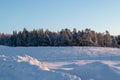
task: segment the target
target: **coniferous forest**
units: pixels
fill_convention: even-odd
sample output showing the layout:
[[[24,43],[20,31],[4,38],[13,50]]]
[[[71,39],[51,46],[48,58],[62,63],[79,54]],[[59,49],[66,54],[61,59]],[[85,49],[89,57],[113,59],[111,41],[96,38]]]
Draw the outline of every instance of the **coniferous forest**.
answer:
[[[53,32],[48,30],[38,29],[40,30],[35,29],[31,31],[29,31],[25,28],[24,27],[23,31],[18,31],[20,32],[14,31],[13,30],[13,34],[8,34],[0,33],[0,45],[13,46],[27,46],[25,47],[30,46],[88,46],[105,47],[118,47],[119,49],[120,43],[120,35],[116,36],[110,35],[109,31],[105,31],[104,33],[96,32],[94,30],[88,29],[83,30],[79,31],[81,30],[76,30],[75,28],[71,31],[72,30],[65,28],[67,29],[62,29],[62,30],[57,32]]]

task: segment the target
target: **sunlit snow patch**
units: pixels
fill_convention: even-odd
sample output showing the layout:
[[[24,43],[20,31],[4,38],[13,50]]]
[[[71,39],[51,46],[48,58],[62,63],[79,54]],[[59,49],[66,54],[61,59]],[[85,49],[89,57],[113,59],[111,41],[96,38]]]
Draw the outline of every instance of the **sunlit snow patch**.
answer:
[[[48,71],[50,70],[41,62],[36,59],[31,57],[31,56],[26,55],[24,56],[18,56],[18,58],[17,62],[28,62],[29,64],[38,66],[39,68],[40,69]]]

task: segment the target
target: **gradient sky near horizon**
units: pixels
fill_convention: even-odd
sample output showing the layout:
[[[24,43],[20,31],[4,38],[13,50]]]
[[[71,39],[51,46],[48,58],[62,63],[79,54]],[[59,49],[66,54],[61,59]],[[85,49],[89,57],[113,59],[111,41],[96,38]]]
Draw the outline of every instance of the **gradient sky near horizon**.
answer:
[[[82,30],[86,28],[90,28],[98,32],[103,32],[106,30],[107,30],[112,34],[120,34],[120,0],[0,0],[0,32],[7,33],[12,33],[14,29],[15,30],[19,31],[23,29],[24,27],[28,29],[29,30],[42,28],[44,29],[48,29],[52,31],[60,31],[61,29],[68,28],[72,30],[74,28],[76,28],[78,30]]]

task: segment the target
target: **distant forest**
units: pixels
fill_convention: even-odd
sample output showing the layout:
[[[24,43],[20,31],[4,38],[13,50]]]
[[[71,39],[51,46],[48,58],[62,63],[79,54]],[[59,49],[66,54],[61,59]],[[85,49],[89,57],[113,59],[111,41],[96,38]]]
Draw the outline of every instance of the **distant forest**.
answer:
[[[110,35],[109,31],[105,31],[104,33],[96,32],[93,30],[89,29],[81,30],[82,31],[78,30],[78,31],[74,28],[72,32],[70,29],[62,29],[62,30],[57,32],[53,32],[48,30],[38,29],[40,30],[35,29],[31,31],[29,31],[25,28],[24,27],[23,31],[18,31],[20,32],[14,31],[13,30],[13,34],[8,34],[0,33],[0,45],[13,46],[27,46],[25,47],[30,46],[88,46],[105,47],[118,47],[119,49],[120,43],[120,35],[116,36]]]

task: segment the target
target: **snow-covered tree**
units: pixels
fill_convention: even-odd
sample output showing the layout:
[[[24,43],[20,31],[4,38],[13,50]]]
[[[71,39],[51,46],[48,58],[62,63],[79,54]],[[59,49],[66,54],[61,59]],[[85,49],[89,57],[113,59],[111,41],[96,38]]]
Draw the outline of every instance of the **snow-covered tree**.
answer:
[[[120,36],[116,37],[115,36],[111,36],[109,32],[107,31],[104,33],[98,33],[93,30],[87,28],[87,29],[80,31],[76,31],[78,30],[74,28],[72,32],[71,33],[70,29],[62,29],[61,31],[57,32],[52,32],[48,30],[44,31],[43,29],[28,31],[25,27],[23,30],[24,31],[18,31],[20,32],[14,31],[13,30],[13,34],[8,34],[0,33],[0,45],[17,46],[93,46],[110,47],[119,47],[120,43]]]

